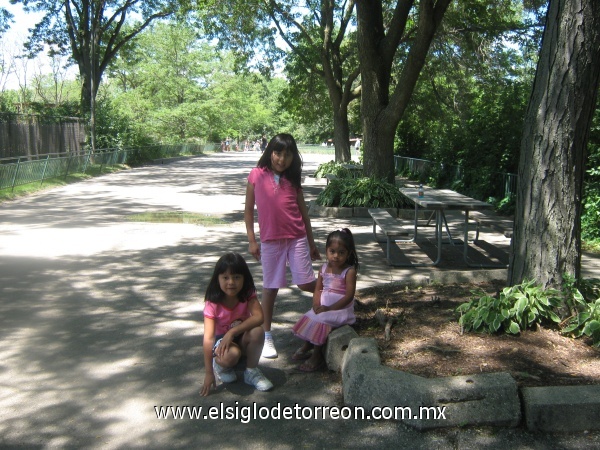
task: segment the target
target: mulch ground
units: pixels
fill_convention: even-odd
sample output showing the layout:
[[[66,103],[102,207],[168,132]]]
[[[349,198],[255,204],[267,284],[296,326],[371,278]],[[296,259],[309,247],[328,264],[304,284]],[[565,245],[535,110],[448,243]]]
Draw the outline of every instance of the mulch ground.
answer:
[[[523,332],[519,335],[497,334],[463,333],[458,323],[457,306],[475,296],[472,292],[476,290],[494,294],[504,287],[493,283],[463,284],[410,288],[393,285],[367,289],[357,293],[358,302],[355,307],[357,321],[354,327],[361,337],[373,337],[377,339],[383,364],[407,372],[425,377],[438,377],[496,372],[509,372],[521,387],[530,386],[583,385],[600,383],[600,350],[593,347],[584,339],[575,339],[561,335],[558,329],[542,326],[535,330]],[[388,318],[392,317],[396,319],[389,333],[389,341],[385,336],[385,330],[375,316],[378,309]]]

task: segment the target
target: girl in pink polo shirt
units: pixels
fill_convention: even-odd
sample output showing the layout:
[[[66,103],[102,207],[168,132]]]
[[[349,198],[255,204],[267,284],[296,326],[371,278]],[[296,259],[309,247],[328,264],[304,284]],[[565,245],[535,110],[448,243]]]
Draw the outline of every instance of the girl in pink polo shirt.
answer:
[[[274,386],[257,367],[264,341],[264,332],[262,328],[263,316],[261,305],[258,301],[252,276],[246,262],[242,256],[236,253],[229,253],[222,256],[217,262],[205,295],[203,352],[206,373],[201,392],[201,396],[207,396],[213,386],[217,386],[215,376],[225,383],[230,383],[238,380],[234,368],[244,353],[247,357],[247,365],[244,375],[244,381],[261,391],[268,391]]]
[[[276,358],[277,354],[271,334],[271,326],[274,304],[279,288],[286,286],[286,265],[289,265],[293,283],[306,292],[314,292],[316,281],[312,265],[312,259],[320,259],[320,255],[314,241],[310,220],[301,185],[302,160],[295,139],[289,134],[281,133],[271,139],[254,169],[249,173],[246,193],[245,212],[245,221],[249,243],[249,251],[256,259],[261,261],[263,272],[263,286],[262,303],[264,314],[265,343],[263,349],[262,356],[268,358]],[[260,246],[257,240],[254,228],[254,207],[256,203],[260,233]]]

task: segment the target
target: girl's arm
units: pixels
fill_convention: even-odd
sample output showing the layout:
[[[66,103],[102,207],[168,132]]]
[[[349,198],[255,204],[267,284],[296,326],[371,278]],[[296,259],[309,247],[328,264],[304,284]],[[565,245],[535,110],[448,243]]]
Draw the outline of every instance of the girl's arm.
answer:
[[[356,284],[357,274],[356,269],[353,267],[348,270],[345,277],[346,285],[346,293],[343,298],[342,298],[332,305],[328,306],[320,306],[318,310],[314,310],[316,314],[327,311],[333,311],[342,309],[346,307],[351,303],[354,298],[356,289]]]
[[[262,325],[263,321],[264,321],[262,308],[256,296],[254,296],[248,300],[248,306],[251,316],[238,325],[228,330],[226,334],[224,335],[220,344],[216,350],[217,355],[223,355],[233,342],[236,337],[243,334],[245,332]]]
[[[213,360],[212,349],[215,342],[215,323],[214,319],[204,317],[204,329],[203,348],[205,371],[205,376],[202,389],[200,393],[203,397],[209,395],[210,391],[213,386],[216,387],[216,382],[212,364]]]
[[[314,292],[313,293],[313,302],[312,307],[314,312],[317,313],[318,308],[321,306],[321,298],[323,287],[323,280],[321,270],[319,270],[316,283]]]
[[[321,259],[321,257],[318,249],[316,246],[314,239],[310,219],[308,213],[308,209],[305,202],[302,189],[298,189],[297,197],[297,201],[302,218],[305,225],[307,236],[308,241],[310,248],[310,254],[312,260]]]
[[[245,204],[244,217],[249,245],[249,252],[254,256],[256,260],[260,260],[260,247],[257,242],[254,227],[254,210],[255,200],[254,185],[249,182],[247,184]]]

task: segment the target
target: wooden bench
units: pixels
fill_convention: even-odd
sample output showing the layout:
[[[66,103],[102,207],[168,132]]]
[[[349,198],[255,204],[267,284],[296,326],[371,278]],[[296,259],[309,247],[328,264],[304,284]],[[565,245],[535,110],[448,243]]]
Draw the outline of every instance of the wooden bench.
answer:
[[[386,209],[380,208],[369,208],[368,212],[373,220],[373,233],[377,239],[377,228],[378,226],[386,237],[386,257],[389,263],[391,263],[390,258],[390,249],[392,238],[403,236],[408,236],[409,233],[407,229],[402,226],[400,221],[389,213]]]
[[[469,219],[473,220],[476,224],[476,233],[474,241],[478,241],[481,226],[487,226],[494,230],[499,232],[509,239],[512,238],[513,230],[513,220],[507,217],[499,216],[491,212],[471,211],[469,213]]]

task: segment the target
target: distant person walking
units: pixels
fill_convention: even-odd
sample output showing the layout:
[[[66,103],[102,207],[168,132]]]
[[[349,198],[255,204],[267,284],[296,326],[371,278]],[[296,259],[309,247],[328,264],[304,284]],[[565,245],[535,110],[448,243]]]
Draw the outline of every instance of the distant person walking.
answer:
[[[320,259],[320,255],[314,241],[310,220],[301,185],[302,160],[296,142],[291,135],[282,133],[273,137],[258,161],[257,166],[249,173],[247,185],[244,216],[249,244],[249,251],[256,259],[261,261],[263,272],[263,286],[262,303],[264,315],[265,344],[261,355],[266,358],[274,358],[278,356],[271,333],[274,304],[279,288],[286,286],[286,265],[289,264],[292,280],[302,291],[313,292],[316,282],[311,259]],[[257,240],[254,227],[254,204],[257,208],[260,234],[260,246]]]
[[[267,139],[265,135],[263,135],[261,141],[261,147],[260,145],[261,152],[264,152],[268,144],[268,143]]]

